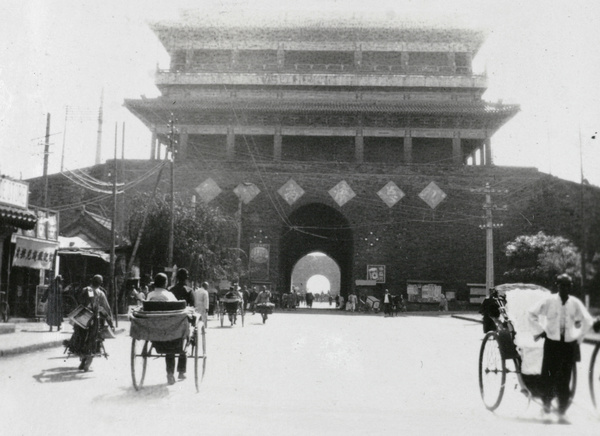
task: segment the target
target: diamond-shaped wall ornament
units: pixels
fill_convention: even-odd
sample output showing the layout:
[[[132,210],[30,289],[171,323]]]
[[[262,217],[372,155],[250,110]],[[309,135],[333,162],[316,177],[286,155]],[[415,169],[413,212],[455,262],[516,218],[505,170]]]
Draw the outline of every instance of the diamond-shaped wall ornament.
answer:
[[[357,195],[355,193],[351,188],[346,181],[342,181],[328,191],[330,195],[339,206],[341,207]]]
[[[278,193],[290,206],[294,204],[299,198],[303,196],[305,192],[293,179],[289,179],[286,183],[279,188]]]
[[[405,196],[404,192],[397,186],[394,182],[390,181],[377,193],[380,198],[391,208]]]
[[[418,196],[429,205],[434,210],[448,195],[443,191],[432,181]]]
[[[233,191],[240,200],[245,204],[247,204],[255,198],[261,191],[256,185],[252,183],[245,182],[239,184]]]
[[[206,203],[208,203],[218,196],[222,191],[220,187],[217,184],[212,178],[208,178],[202,183],[198,186],[195,189],[201,199]]]

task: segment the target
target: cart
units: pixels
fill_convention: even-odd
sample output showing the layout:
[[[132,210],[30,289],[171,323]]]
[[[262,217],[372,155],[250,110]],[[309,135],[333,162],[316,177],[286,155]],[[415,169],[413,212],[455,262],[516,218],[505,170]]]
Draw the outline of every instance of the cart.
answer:
[[[229,317],[231,327],[236,324],[238,315],[239,315],[241,319],[242,328],[244,326],[245,308],[244,310],[243,300],[240,298],[222,298],[219,303],[218,312],[219,314],[220,324],[222,328],[224,324],[225,314]]]
[[[273,313],[273,309],[275,305],[272,303],[268,302],[266,303],[260,303],[255,305],[255,311],[261,314],[262,318],[264,324],[268,318],[268,315]]]
[[[186,308],[184,301],[172,302],[145,301],[142,308],[131,312],[130,316],[131,326],[130,334],[132,338],[131,353],[131,372],[133,385],[136,390],[140,390],[143,385],[146,373],[148,360],[185,353],[188,359],[194,359],[194,378],[196,390],[198,393],[200,381],[204,378],[207,357],[205,331],[203,323],[199,322],[199,317],[192,308]],[[199,375],[200,359],[202,360],[201,379]]]
[[[486,408],[493,411],[500,406],[507,383],[507,377],[516,377],[518,383],[509,383],[520,388],[520,392],[527,396],[529,400],[541,404],[542,386],[540,373],[543,356],[543,341],[535,342],[528,318],[527,310],[536,303],[549,295],[550,291],[538,285],[517,283],[501,285],[496,287],[500,296],[504,295],[506,299],[506,305],[503,298],[496,298],[500,311],[500,316],[497,322],[497,330],[487,332],[482,341],[479,358],[479,384],[481,396]],[[574,365],[570,385],[570,395],[571,401],[575,393],[577,380],[576,365]]]
[[[360,297],[358,300],[358,311],[366,313],[370,312],[377,313],[380,311],[380,300],[373,296],[369,296],[363,301]]]

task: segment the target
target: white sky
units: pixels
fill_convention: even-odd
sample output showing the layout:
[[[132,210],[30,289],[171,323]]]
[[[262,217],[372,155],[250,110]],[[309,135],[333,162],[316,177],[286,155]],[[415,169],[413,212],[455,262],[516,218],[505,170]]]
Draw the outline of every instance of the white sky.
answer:
[[[98,110],[102,88],[104,92],[103,160],[113,157],[115,122],[118,126],[119,157],[121,153],[121,123],[126,122],[126,158],[149,158],[150,135],[146,128],[122,107],[124,99],[159,95],[153,81],[156,64],[168,66],[168,56],[146,23],[166,18],[176,19],[180,8],[202,8],[206,10],[230,10],[247,4],[242,1],[172,0],[168,1],[146,0],[1,0],[0,9],[0,173],[18,178],[40,176],[43,169],[43,142],[47,112],[51,113],[51,139],[50,172],[59,171],[63,141],[66,147],[65,166],[70,169],[94,164]],[[301,2],[286,0],[255,0],[250,3],[259,15],[273,10],[290,9],[341,11],[382,11],[407,20],[476,26],[489,31],[489,37],[475,60],[475,67],[488,73],[488,89],[485,100],[521,104],[521,112],[492,137],[495,164],[511,166],[531,166],[569,180],[580,181],[580,130],[585,178],[600,187],[600,74],[600,3],[596,0],[563,1],[553,0],[379,0],[375,2],[360,0],[305,0]],[[65,109],[66,105],[77,108],[67,122],[65,135]]]

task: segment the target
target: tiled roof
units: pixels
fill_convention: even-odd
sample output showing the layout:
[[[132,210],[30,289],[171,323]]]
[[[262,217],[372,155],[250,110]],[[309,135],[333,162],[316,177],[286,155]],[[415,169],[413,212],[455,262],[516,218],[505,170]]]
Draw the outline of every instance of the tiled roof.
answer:
[[[401,100],[393,102],[370,102],[366,101],[346,102],[323,102],[290,100],[286,101],[276,100],[205,99],[176,101],[158,98],[153,100],[126,100],[125,105],[133,111],[144,113],[148,119],[158,118],[163,119],[164,111],[173,112],[193,112],[212,111],[225,112],[238,111],[261,112],[294,113],[359,113],[370,114],[385,113],[451,116],[455,115],[496,116],[505,116],[514,115],[519,109],[519,105],[510,105],[480,101],[474,102]]]
[[[5,206],[0,205],[0,224],[11,225],[20,228],[24,230],[30,230],[34,228],[37,221],[35,214],[28,210]]]

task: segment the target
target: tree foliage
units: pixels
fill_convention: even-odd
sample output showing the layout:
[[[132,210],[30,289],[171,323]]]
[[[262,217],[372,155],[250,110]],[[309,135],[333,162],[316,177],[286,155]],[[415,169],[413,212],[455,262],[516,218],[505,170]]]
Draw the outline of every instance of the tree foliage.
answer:
[[[189,270],[192,279],[201,280],[213,280],[239,278],[243,273],[237,251],[231,248],[236,245],[237,225],[233,217],[226,215],[219,209],[200,203],[195,206],[188,205],[180,198],[176,196],[174,210],[174,230],[173,263],[180,268],[184,267]],[[132,199],[128,224],[129,235],[132,241],[136,241],[146,210],[148,215],[137,254],[141,269],[145,272],[155,271],[159,268],[167,266],[170,222],[170,204],[168,198],[158,195],[153,198],[150,194],[143,193]]]
[[[581,257],[578,248],[569,240],[563,237],[547,235],[542,231],[534,235],[523,235],[506,244],[505,253],[508,259],[508,270],[503,274],[508,281],[517,282],[534,283],[547,287],[551,287],[557,275],[565,272],[576,278],[581,277]]]

